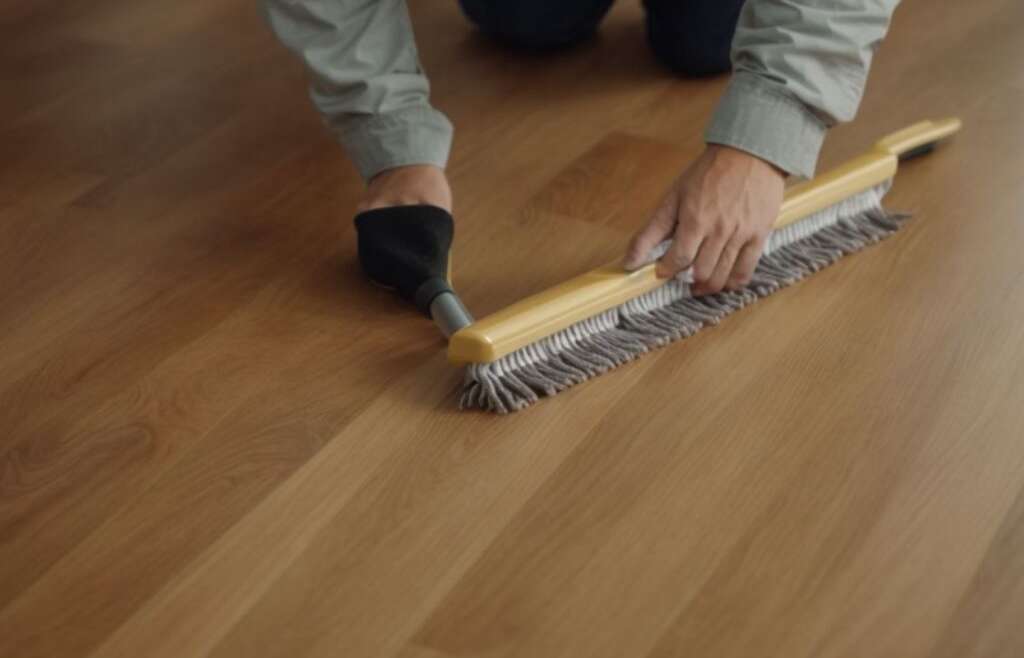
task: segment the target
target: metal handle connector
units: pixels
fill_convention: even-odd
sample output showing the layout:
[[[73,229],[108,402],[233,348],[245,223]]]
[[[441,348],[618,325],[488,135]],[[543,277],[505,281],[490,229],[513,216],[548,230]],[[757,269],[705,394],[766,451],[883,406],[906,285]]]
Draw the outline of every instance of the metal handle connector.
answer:
[[[473,323],[473,318],[457,296],[452,292],[444,292],[434,297],[429,307],[431,317],[442,333],[447,338],[451,337],[457,331]]]

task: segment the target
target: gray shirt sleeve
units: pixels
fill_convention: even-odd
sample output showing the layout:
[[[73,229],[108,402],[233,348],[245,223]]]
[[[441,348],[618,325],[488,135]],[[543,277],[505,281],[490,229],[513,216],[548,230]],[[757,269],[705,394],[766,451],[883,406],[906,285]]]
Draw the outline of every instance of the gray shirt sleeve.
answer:
[[[446,165],[452,138],[452,126],[446,117],[429,104],[429,83],[420,66],[405,0],[264,0],[267,19],[277,37],[304,61],[310,74],[312,100],[364,178],[368,179],[386,169],[407,164],[432,164],[442,167]]]
[[[793,175],[812,177],[827,127],[853,118],[860,103],[873,53],[884,37],[898,0],[748,0],[743,8],[732,46],[733,76],[704,135],[707,142],[732,146],[759,156]]]
[[[898,0],[748,0],[742,10],[732,49],[734,73],[705,134],[705,141],[736,147],[766,159],[791,174],[811,177],[828,126],[853,118],[862,95],[873,52],[883,38]],[[311,98],[365,179],[397,165],[423,164],[446,165],[453,129],[446,117],[429,104],[429,84],[419,62],[405,0],[264,0],[268,21],[278,38],[304,61],[311,75]]]

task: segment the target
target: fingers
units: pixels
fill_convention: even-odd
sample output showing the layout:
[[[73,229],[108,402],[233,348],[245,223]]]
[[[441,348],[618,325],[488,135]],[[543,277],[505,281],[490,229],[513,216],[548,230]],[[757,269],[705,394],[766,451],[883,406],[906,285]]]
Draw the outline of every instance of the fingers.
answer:
[[[628,270],[634,270],[646,264],[653,249],[659,244],[670,237],[675,229],[678,204],[676,194],[669,193],[655,212],[646,226],[634,235],[627,249],[626,255],[623,261],[623,267]]]
[[[724,289],[737,290],[750,282],[763,249],[765,240],[764,236],[745,237],[738,231],[722,249],[718,260],[710,274],[706,276],[698,276],[695,266],[695,283],[692,290],[694,295],[714,294]],[[704,257],[703,248],[698,260]]]
[[[683,271],[692,265],[704,240],[700,231],[688,229],[680,224],[675,234],[673,242],[659,261],[656,268],[656,275],[660,278],[670,278]]]
[[[756,236],[744,245],[738,256],[726,283],[726,287],[731,290],[736,290],[745,286],[750,283],[767,239],[763,236]]]
[[[720,222],[709,233],[704,241],[693,265],[693,275],[695,283],[702,286],[709,283],[716,271],[717,264],[723,258],[723,251],[727,249],[735,229]],[[730,255],[734,261],[736,255],[735,251]]]
[[[713,293],[720,292],[725,286],[742,245],[734,240],[730,240],[724,247],[721,252],[719,259],[712,272],[702,284],[698,284],[700,288],[708,292]]]

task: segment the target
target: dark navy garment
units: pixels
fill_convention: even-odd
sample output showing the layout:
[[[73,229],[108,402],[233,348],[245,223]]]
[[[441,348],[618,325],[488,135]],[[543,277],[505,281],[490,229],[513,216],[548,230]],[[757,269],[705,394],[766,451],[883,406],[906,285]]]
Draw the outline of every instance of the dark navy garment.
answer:
[[[645,0],[647,33],[650,45],[657,58],[673,71],[686,76],[703,76],[727,72],[730,67],[729,52],[743,0]],[[544,50],[570,46],[591,37],[612,5],[614,0],[459,0],[464,12],[484,33],[507,44],[531,50]]]

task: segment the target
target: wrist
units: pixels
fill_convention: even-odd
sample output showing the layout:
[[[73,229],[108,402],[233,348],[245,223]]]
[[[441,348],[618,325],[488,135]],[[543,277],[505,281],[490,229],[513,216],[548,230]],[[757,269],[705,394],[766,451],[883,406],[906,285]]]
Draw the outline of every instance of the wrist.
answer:
[[[426,204],[436,206],[450,212],[452,207],[452,194],[444,170],[435,165],[425,164],[397,166],[380,172],[368,181],[366,193],[357,210],[362,211],[386,207]]]
[[[710,158],[723,161],[728,166],[742,167],[754,173],[770,174],[781,182],[785,181],[788,173],[772,162],[742,149],[723,144],[707,143],[705,151]]]

